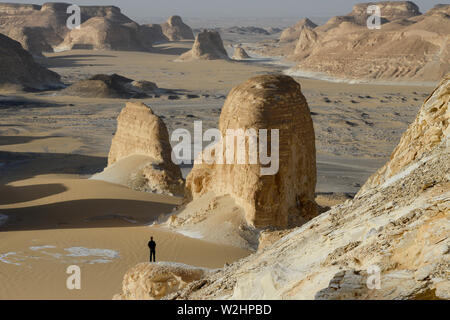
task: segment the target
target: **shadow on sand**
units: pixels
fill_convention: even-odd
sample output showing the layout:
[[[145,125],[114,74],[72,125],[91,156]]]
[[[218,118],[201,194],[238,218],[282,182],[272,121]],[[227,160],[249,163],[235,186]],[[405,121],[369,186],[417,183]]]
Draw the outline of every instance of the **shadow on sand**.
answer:
[[[54,229],[81,228],[127,227],[132,226],[147,225],[154,221],[163,213],[170,213],[176,205],[158,202],[120,199],[83,199],[79,200],[66,201],[21,208],[5,209],[0,209],[0,215],[7,215],[8,218],[6,223],[0,226],[0,231],[8,231]],[[47,188],[44,184],[40,186]]]
[[[25,108],[38,108],[55,107],[64,106],[67,104],[60,104],[58,103],[39,100],[35,100],[26,98],[19,96],[0,96],[0,109]],[[39,92],[44,92],[43,90]]]
[[[0,205],[6,205],[18,203],[31,201],[57,194],[64,192],[68,190],[65,186],[61,184],[56,183],[54,184],[47,184],[24,186],[0,186]]]
[[[176,47],[165,46],[159,45],[161,46],[154,47],[149,51],[152,53],[164,54],[169,55],[180,55],[190,50],[190,48]]]
[[[95,58],[100,57],[109,57],[114,58],[117,56],[113,55],[91,54],[68,54],[66,55],[56,56],[44,58],[38,61],[40,64],[48,68],[63,68],[85,66],[111,66],[111,64],[106,64],[90,63],[96,60]]]
[[[14,181],[21,180],[44,174],[68,174],[91,175],[101,171],[107,166],[107,158],[92,156],[75,154],[53,153],[42,153],[14,152],[0,151],[0,185]]]
[[[38,140],[50,138],[55,138],[60,137],[62,136],[41,136],[37,137],[29,136],[0,136],[0,146],[12,145],[19,144],[23,144]]]

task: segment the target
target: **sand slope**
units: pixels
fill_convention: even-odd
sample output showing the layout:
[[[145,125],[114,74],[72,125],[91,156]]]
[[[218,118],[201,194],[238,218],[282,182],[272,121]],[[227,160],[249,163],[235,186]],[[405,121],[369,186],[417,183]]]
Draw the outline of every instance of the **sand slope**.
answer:
[[[110,299],[114,293],[119,291],[123,273],[131,266],[148,259],[147,241],[151,234],[157,242],[157,259],[196,265],[201,267],[216,268],[247,255],[248,251],[225,245],[214,244],[203,240],[190,238],[166,229],[146,226],[161,214],[170,212],[180,202],[179,198],[133,191],[121,186],[100,181],[53,176],[45,176],[21,181],[0,187],[0,215],[4,224],[0,226],[0,299]],[[65,285],[67,277],[66,267],[73,264],[80,266],[82,273],[82,290],[69,291]]]

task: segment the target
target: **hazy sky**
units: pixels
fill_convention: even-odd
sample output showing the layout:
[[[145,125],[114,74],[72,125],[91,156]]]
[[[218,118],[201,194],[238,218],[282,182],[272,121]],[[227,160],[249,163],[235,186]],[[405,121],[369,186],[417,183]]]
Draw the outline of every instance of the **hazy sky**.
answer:
[[[174,14],[178,14],[184,17],[213,18],[236,17],[234,18],[245,17],[249,18],[286,17],[292,18],[303,17],[326,17],[343,14],[350,12],[352,7],[355,3],[368,2],[363,0],[265,0],[107,0],[87,1],[83,0],[79,1],[75,0],[71,1],[54,1],[13,0],[9,1],[0,1],[1,2],[12,2],[41,4],[45,2],[66,2],[83,5],[115,5],[121,8],[123,12],[132,18],[153,17],[166,17]],[[448,3],[448,0],[416,0],[415,2],[420,8],[422,12],[427,10],[439,3]]]

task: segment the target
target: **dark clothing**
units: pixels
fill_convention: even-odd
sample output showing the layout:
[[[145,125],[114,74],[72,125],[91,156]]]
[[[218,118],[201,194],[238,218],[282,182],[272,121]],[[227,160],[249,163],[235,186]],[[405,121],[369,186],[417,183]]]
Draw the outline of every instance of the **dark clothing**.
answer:
[[[150,253],[150,262],[156,262],[155,261],[155,250],[151,250]],[[152,260],[153,257],[153,261]]]
[[[151,249],[149,250],[153,250],[154,251],[156,247],[156,243],[152,240],[148,242],[148,247]]]
[[[153,262],[155,262],[156,243],[152,240],[148,242],[148,246],[150,250],[150,262],[152,262],[152,258],[153,258]]]

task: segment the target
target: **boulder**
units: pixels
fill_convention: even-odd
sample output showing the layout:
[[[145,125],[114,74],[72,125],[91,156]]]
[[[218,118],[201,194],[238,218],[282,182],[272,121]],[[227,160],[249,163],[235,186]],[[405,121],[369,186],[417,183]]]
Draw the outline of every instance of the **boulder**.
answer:
[[[114,300],[157,300],[184,288],[190,283],[201,279],[207,271],[206,269],[198,268],[178,263],[160,262],[156,263],[141,263],[127,271],[124,277],[122,285],[122,292],[113,297]]]

